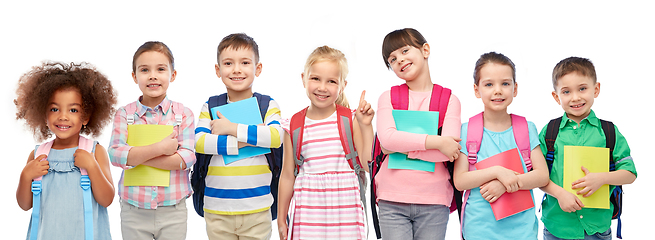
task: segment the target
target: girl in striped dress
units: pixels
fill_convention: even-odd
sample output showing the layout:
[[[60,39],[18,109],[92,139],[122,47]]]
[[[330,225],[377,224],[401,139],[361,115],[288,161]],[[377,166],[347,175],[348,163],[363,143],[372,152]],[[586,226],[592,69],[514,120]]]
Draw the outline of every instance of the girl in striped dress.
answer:
[[[360,196],[360,190],[358,179],[346,158],[339,133],[337,118],[337,105],[349,107],[343,91],[346,84],[347,62],[343,52],[326,46],[315,49],[309,57],[302,74],[303,84],[311,104],[306,110],[300,154],[305,158],[295,177],[296,166],[293,156],[294,150],[289,131],[290,127],[288,122],[282,124],[287,131],[284,141],[284,161],[279,184],[278,213],[289,213],[289,223],[285,217],[278,217],[279,239],[366,239],[364,210]],[[365,90],[361,96],[358,108],[354,112],[355,118],[352,125],[355,149],[359,150],[360,163],[367,172],[373,138],[372,120],[374,111],[364,99]]]

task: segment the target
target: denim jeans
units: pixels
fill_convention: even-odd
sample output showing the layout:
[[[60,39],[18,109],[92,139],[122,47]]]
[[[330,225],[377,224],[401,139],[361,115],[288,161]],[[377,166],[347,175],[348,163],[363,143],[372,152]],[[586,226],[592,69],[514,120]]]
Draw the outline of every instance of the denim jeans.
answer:
[[[445,239],[446,229],[449,216],[449,208],[443,205],[411,204],[401,203],[381,200],[378,202],[381,233],[384,240],[404,240],[411,239],[415,240],[430,239]]]
[[[584,239],[578,239],[581,240],[610,240],[612,239],[611,228],[606,231],[607,232],[601,233],[597,233],[593,235],[588,235],[586,233]],[[553,235],[552,235],[545,227],[543,232],[544,234],[544,240],[559,240],[562,238],[559,238]]]

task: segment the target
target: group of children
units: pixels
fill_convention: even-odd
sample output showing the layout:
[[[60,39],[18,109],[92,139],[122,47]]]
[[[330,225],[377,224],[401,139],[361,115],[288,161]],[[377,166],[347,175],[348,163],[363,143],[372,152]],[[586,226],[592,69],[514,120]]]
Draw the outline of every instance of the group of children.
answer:
[[[281,118],[279,105],[271,98],[262,114],[262,123],[253,125],[232,122],[219,111],[213,113],[211,98],[203,104],[196,126],[192,111],[167,97],[167,89],[176,77],[172,52],[162,42],[146,42],[134,53],[132,77],[143,94],[134,102],[116,109],[116,94],[109,80],[88,64],[43,63],[20,78],[16,97],[17,119],[25,120],[39,142],[55,135],[54,140],[36,147],[30,154],[21,175],[16,195],[19,207],[33,211],[27,239],[111,239],[106,207],[112,203],[115,189],[109,168],[110,163],[125,170],[118,183],[122,239],[185,239],[187,229],[187,198],[193,194],[189,173],[196,160],[196,153],[211,155],[206,174],[202,209],[209,239],[270,239],[273,232],[271,221],[276,210],[279,239],[367,239],[363,189],[375,138],[372,122],[375,112],[363,93],[352,111],[344,94],[348,69],[345,54],[324,45],[309,54],[301,79],[311,104],[288,120]],[[533,208],[499,220],[495,219],[490,205],[506,193],[540,188],[548,194],[543,202],[544,239],[611,239],[610,228],[613,206],[608,209],[585,208],[579,197],[592,195],[603,185],[619,186],[632,183],[636,178],[636,170],[625,138],[614,127],[615,145],[610,156],[615,167],[611,172],[591,172],[583,166],[584,177],[573,182],[563,182],[563,146],[606,146],[606,134],[591,107],[600,90],[593,65],[588,59],[573,57],[560,61],[553,71],[553,97],[565,112],[559,121],[552,161],[547,161],[547,127],[538,134],[535,124],[506,111],[518,93],[514,63],[504,55],[493,52],[483,54],[475,65],[473,91],[484,104],[483,112],[462,125],[460,101],[449,90],[432,82],[428,65],[431,47],[418,31],[408,28],[390,32],[382,43],[383,62],[405,83],[383,93],[378,99],[377,136],[384,155],[400,154],[435,164],[430,171],[390,168],[387,156],[375,176],[375,201],[379,208],[379,225],[383,239],[444,239],[454,193],[466,190],[461,217],[463,239],[537,239],[538,221]],[[262,71],[257,44],[246,34],[230,34],[218,46],[216,74],[226,86],[227,105],[253,97],[252,84]],[[394,110],[436,111],[439,100],[439,134],[421,134],[398,130],[393,115]],[[243,147],[284,148],[277,196],[271,189],[272,172],[266,155],[258,155],[227,163],[223,157],[239,154]],[[477,169],[474,164],[513,148],[523,149],[521,157],[525,174],[500,166]],[[114,123],[108,150],[81,135],[98,136],[114,114]],[[163,125],[166,133],[155,138],[148,133]],[[567,184],[578,190],[577,196],[563,189]],[[270,209],[275,198],[277,209]]]

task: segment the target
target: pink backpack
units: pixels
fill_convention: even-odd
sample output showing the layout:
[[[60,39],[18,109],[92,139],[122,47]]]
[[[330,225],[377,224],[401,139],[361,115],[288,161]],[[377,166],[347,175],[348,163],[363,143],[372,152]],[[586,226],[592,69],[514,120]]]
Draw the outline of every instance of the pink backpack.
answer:
[[[479,113],[469,119],[467,131],[466,145],[468,153],[469,171],[474,171],[474,164],[477,163],[477,154],[480,149],[483,134],[484,124],[483,113]],[[524,117],[512,114],[511,115],[512,129],[518,149],[525,163],[528,172],[532,169],[532,163],[530,157],[531,150],[530,147],[529,131],[527,121]],[[460,216],[461,230],[463,230],[465,204],[470,194],[470,191],[466,191],[463,201],[461,214]]]
[[[83,190],[84,227],[85,239],[90,240],[94,239],[93,226],[93,216],[92,195],[90,181],[86,169],[80,169],[81,174],[80,185]],[[30,240],[35,240],[37,239],[40,220],[40,216],[41,190],[42,192],[41,184],[42,176],[34,179],[32,183],[33,201],[31,235]],[[52,147],[54,139],[39,146],[34,154],[35,158],[41,155],[48,155]],[[88,139],[80,135],[79,140],[79,148],[92,153],[94,145],[94,141]]]

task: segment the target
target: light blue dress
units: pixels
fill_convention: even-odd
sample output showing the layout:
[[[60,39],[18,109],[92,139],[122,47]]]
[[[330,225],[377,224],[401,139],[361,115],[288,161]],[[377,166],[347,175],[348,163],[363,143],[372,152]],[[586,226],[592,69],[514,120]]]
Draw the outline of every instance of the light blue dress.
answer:
[[[535,207],[500,220],[496,221],[488,201],[482,198],[479,187],[469,190],[472,191],[466,203],[464,215],[464,238],[468,240],[483,239],[524,239],[537,240],[538,230],[538,221],[535,211]],[[478,153],[478,162],[483,161],[487,158],[497,154],[517,147],[514,137],[513,128],[511,127],[503,132],[494,132],[484,128],[480,150]],[[528,128],[531,150],[539,145],[537,130],[534,123],[528,121]],[[462,147],[461,151],[466,154],[468,153],[466,147],[468,123],[462,124],[461,135],[462,140],[460,143]],[[523,162],[524,172],[526,169],[525,162]]]
[[[78,147],[59,150],[51,149],[48,155],[49,167],[48,174],[44,175],[42,179],[42,185],[40,219],[38,234],[38,240],[55,239],[78,240],[84,240],[84,221],[82,188],[80,186],[80,182],[81,174],[79,168],[74,165],[74,159],[73,155]],[[107,240],[111,239],[108,215],[106,208],[100,205],[92,198],[94,225],[94,240]],[[31,235],[31,222],[36,220],[31,218],[28,228],[27,238],[29,240]],[[93,145],[95,150],[96,141]]]

